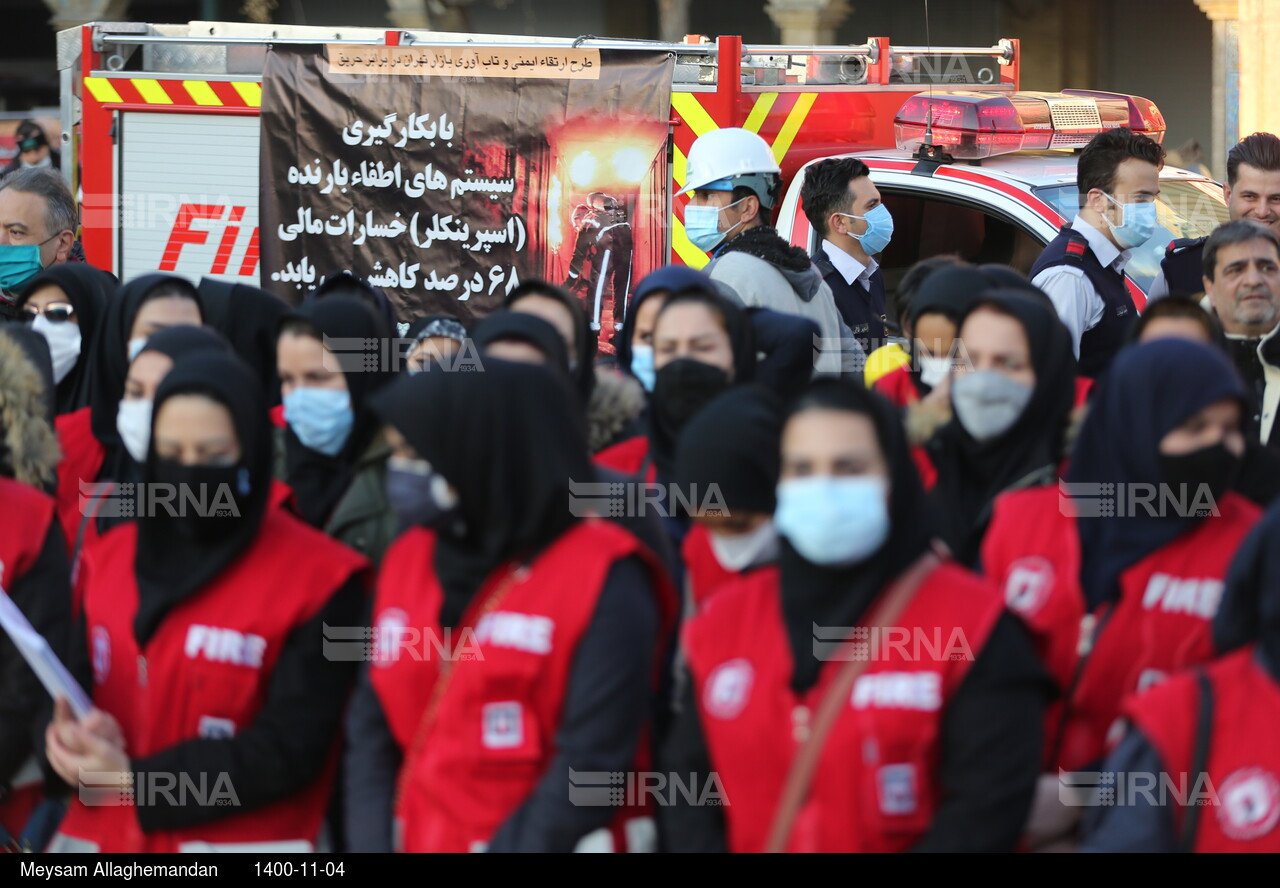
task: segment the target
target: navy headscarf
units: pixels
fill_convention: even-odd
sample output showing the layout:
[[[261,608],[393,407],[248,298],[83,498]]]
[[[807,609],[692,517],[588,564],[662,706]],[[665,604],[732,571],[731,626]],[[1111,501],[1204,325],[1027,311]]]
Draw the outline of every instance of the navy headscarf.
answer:
[[[1159,446],[1163,437],[1201,409],[1223,399],[1234,399],[1245,405],[1245,390],[1233,366],[1221,352],[1190,340],[1160,339],[1122,351],[1096,388],[1065,479],[1069,484],[1158,485],[1165,482]],[[1192,529],[1205,518],[1172,514],[1152,515],[1142,508],[1123,518],[1081,515],[1077,518],[1082,556],[1081,585],[1090,609],[1118,594],[1118,580],[1123,571]]]
[[[671,265],[657,269],[644,277],[632,291],[622,329],[613,341],[619,369],[630,374],[632,355],[632,340],[635,334],[636,318],[640,306],[648,298],[659,293],[670,294],[687,289],[700,289],[709,292],[718,292],[717,286],[708,275],[695,269],[684,266]]]

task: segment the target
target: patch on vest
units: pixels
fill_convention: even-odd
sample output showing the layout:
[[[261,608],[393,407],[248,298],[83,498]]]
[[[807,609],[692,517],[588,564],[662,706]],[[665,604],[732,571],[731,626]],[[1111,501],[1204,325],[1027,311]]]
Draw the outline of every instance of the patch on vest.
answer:
[[[1009,608],[1025,616],[1031,616],[1038,612],[1048,600],[1054,583],[1055,573],[1053,566],[1047,559],[1036,556],[1018,558],[1010,567],[1006,575],[1005,590],[1005,599]]]
[[[184,647],[185,656],[190,659],[204,659],[211,662],[245,666],[257,669],[262,667],[267,644],[266,639],[259,635],[242,633],[233,629],[194,624],[189,627]]]
[[[513,649],[529,653],[544,655],[551,653],[554,623],[550,617],[512,612],[495,611],[482,617],[476,627],[476,640],[480,645],[491,644],[496,647]]]
[[[207,739],[229,739],[235,736],[236,730],[235,723],[230,719],[205,715],[200,717],[198,725],[198,736]]]
[[[917,768],[913,763],[883,765],[877,772],[877,785],[881,813],[888,816],[900,816],[914,814],[918,807]]]
[[[1142,604],[1145,610],[1157,610],[1167,613],[1180,613],[1210,620],[1216,615],[1224,589],[1224,583],[1221,579],[1201,578],[1180,578],[1157,572],[1151,577],[1143,594]]]
[[[523,743],[523,709],[521,703],[514,701],[500,702],[485,704],[482,711],[483,728],[482,741],[484,747],[490,749],[511,749],[520,747]]]
[[[1220,804],[1217,811],[1218,819],[1223,832],[1230,838],[1238,840],[1249,840],[1258,838],[1270,832],[1280,819],[1280,782],[1271,772],[1259,767],[1246,767],[1237,770],[1227,777],[1218,791]]]
[[[408,614],[400,608],[387,608],[379,614],[376,621],[372,651],[372,666],[386,668],[398,661],[402,640],[405,636],[409,620]]]
[[[936,672],[922,671],[918,672],[883,672],[860,676],[857,681],[851,694],[850,704],[857,709],[864,709],[869,707],[935,711],[942,707],[942,675]]]
[[[714,717],[726,720],[734,718],[742,712],[748,701],[754,678],[754,669],[748,660],[739,658],[721,664],[712,671],[706,683],[703,696],[703,705],[707,712]]]
[[[91,643],[92,665],[95,683],[102,684],[106,679],[110,671],[111,659],[111,649],[110,634],[104,626],[95,626],[91,633]]]

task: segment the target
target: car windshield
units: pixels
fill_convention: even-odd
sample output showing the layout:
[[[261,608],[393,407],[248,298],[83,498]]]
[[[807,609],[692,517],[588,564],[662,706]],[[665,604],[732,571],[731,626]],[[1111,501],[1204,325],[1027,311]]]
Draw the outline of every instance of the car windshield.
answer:
[[[1229,220],[1229,212],[1223,198],[1221,186],[1209,180],[1161,180],[1157,206],[1157,228],[1155,234],[1135,251],[1124,271],[1147,293],[1157,273],[1170,240],[1180,238],[1196,238],[1210,234],[1217,226]],[[1073,184],[1038,188],[1035,194],[1050,203],[1066,220],[1074,219],[1079,203],[1078,191]]]

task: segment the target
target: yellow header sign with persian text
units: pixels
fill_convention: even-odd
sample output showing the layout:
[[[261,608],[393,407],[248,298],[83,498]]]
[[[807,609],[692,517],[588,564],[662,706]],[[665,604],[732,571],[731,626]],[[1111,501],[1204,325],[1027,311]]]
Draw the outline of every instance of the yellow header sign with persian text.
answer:
[[[552,47],[537,49],[465,45],[441,47],[327,44],[328,70],[330,74],[372,74],[597,80],[600,75],[599,50]]]

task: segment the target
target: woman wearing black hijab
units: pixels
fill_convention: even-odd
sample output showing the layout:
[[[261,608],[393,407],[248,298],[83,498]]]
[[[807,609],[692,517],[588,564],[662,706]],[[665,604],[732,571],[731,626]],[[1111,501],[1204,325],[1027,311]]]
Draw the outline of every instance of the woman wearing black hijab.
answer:
[[[395,455],[387,477],[391,504],[411,528],[398,538],[384,560],[373,611],[380,651],[362,680],[350,716],[348,830],[354,850],[389,850],[394,796],[404,851],[569,851],[587,836],[642,813],[633,809],[573,804],[569,769],[628,770],[646,761],[642,742],[664,631],[674,611],[673,593],[648,551],[613,523],[574,516],[571,484],[590,473],[581,424],[566,386],[547,370],[488,358],[483,373],[426,373],[399,379],[376,398],[376,409],[389,424]],[[425,657],[405,648],[403,628],[419,626],[425,643],[445,641],[451,654]]]
[[[732,385],[750,382],[754,377],[756,356],[752,327],[743,309],[712,290],[684,290],[668,297],[659,311],[654,325],[655,385],[649,400],[647,435],[626,440],[595,455],[599,464],[653,482],[671,477],[674,468],[675,450],[680,431],[698,410]]]
[[[778,567],[754,571],[717,590],[710,604],[687,623],[682,642],[690,673],[681,713],[660,769],[717,776],[724,807],[693,806],[661,809],[669,818],[660,834],[671,850],[764,850],[1013,850],[1035,785],[1046,685],[1026,634],[986,582],[931,549],[929,512],[896,412],[889,403],[858,385],[826,379],[813,384],[792,408],[783,428],[776,526],[782,540]],[[806,807],[789,831],[778,826],[777,813],[797,755],[817,754],[805,747],[826,700],[835,701],[835,720],[807,786],[798,785]],[[898,647],[884,642],[892,636],[912,639]],[[862,674],[847,672],[856,661]]]
[[[1186,340],[1166,339],[1124,349],[1098,384],[1062,487],[1056,484],[1008,493],[998,499],[981,553],[985,574],[1004,587],[1008,604],[1031,629],[1046,665],[1064,697],[1047,722],[1042,795],[1028,835],[1032,845],[1073,835],[1079,809],[1057,805],[1057,772],[1094,769],[1103,758],[1108,731],[1125,696],[1144,689],[1170,673],[1207,660],[1214,653],[1209,629],[1231,557],[1259,516],[1256,506],[1229,490],[1245,447],[1241,429],[1244,388],[1227,358],[1209,347]]]
[[[269,407],[274,407],[280,400],[275,351],[277,334],[283,319],[291,310],[283,300],[256,287],[204,277],[200,280],[199,289],[204,307],[204,323],[221,333],[263,384]]]
[[[515,288],[504,298],[503,307],[511,311],[537,315],[552,324],[562,334],[570,359],[570,370],[574,383],[573,387],[585,411],[596,381],[594,364],[598,348],[596,336],[590,327],[585,308],[579,300],[562,289],[540,280],[529,280]]]
[[[58,491],[59,515],[70,546],[74,549],[85,517],[81,508],[81,485],[116,480],[127,474],[131,460],[118,433],[118,411],[130,362],[141,350],[149,335],[171,326],[200,326],[203,318],[199,294],[187,279],[167,274],[147,274],[123,284],[109,301],[90,353],[92,364],[88,366],[89,406],[57,418],[57,431],[63,455],[58,468]]]
[[[446,314],[433,314],[416,318],[409,326],[404,338],[409,342],[404,356],[406,373],[412,374],[425,371],[431,364],[442,364],[448,369],[460,369],[463,363],[474,363],[474,354],[468,354],[468,329],[458,320]]]
[[[192,790],[149,796],[146,806],[93,805],[92,788],[82,787],[50,849],[137,853],[255,846],[264,851],[314,850],[332,780],[331,764],[353,665],[320,649],[324,626],[352,626],[359,621],[366,561],[268,503],[271,478],[271,435],[264,401],[252,373],[233,355],[204,352],[180,359],[156,393],[152,437],[142,478],[153,494],[139,500],[138,519],[112,529],[85,555],[85,659],[93,662],[93,712],[77,721],[63,700],[45,738],[51,765],[73,785],[85,771],[125,774],[139,790],[167,777]]]
[[[561,375],[567,383],[572,384],[569,368],[569,357],[563,341],[553,326],[535,315],[503,310],[489,315],[476,326],[472,339],[481,355],[491,355],[499,359],[520,362],[545,364]]]
[[[1075,385],[1075,363],[1070,336],[1049,303],[1037,301],[1016,290],[992,290],[979,295],[959,325],[959,338],[964,344],[966,361],[955,371],[950,385],[953,419],[933,436],[926,448],[938,475],[930,495],[941,539],[947,544],[956,560],[967,566],[976,566],[995,496],[1007,490],[1050,483],[1056,478],[1063,455],[1065,432],[1073,405]]]
[[[59,416],[86,407],[89,402],[89,369],[93,362],[91,351],[97,329],[105,314],[109,297],[115,291],[117,283],[113,275],[83,263],[68,262],[49,267],[27,283],[16,305],[50,342],[51,354],[55,353],[56,411]],[[50,321],[45,308],[67,302],[73,310],[65,321]],[[37,308],[41,316],[30,315]]]
[[[1280,570],[1280,509],[1272,508],[1242,543],[1231,566],[1213,626],[1213,641],[1221,658],[1200,669],[1184,671],[1146,693],[1130,698],[1124,707],[1129,730],[1109,757],[1105,769],[1120,774],[1182,775],[1183,795],[1162,789],[1157,795],[1135,793],[1129,804],[1094,808],[1085,819],[1085,851],[1196,852],[1279,852],[1277,777],[1280,765],[1280,589],[1275,580]],[[1211,801],[1215,808],[1193,813],[1193,808]]]
[[[389,448],[369,404],[370,396],[395,377],[395,364],[388,351],[394,342],[381,318],[359,300],[334,296],[310,301],[282,323],[277,346],[278,372],[282,387],[286,427],[278,433],[283,457],[277,460],[277,477],[291,488],[303,520],[350,546],[377,564],[396,533],[396,523],[385,497],[385,469]],[[381,344],[377,352],[367,352],[369,340]]]

